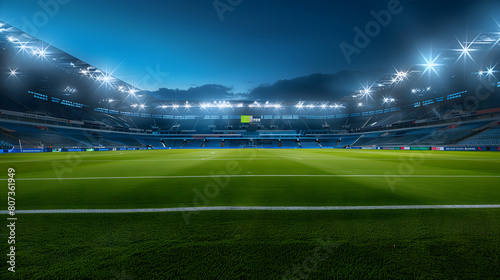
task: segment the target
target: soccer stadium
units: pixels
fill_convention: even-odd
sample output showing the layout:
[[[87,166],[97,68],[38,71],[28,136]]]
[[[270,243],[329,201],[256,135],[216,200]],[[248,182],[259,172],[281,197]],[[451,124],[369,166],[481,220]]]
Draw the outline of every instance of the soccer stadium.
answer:
[[[1,212],[6,220],[2,232],[3,279],[500,279],[500,64],[500,24],[489,17],[492,29],[478,31],[463,40],[458,36],[444,47],[422,48],[415,57],[414,50],[403,50],[413,63],[380,72],[368,82],[360,80],[348,94],[315,95],[298,81],[281,95],[273,95],[272,86],[259,88],[265,93],[254,98],[251,93],[222,98],[206,93],[197,97],[165,96],[84,60],[6,21],[0,21],[0,126]],[[223,25],[244,10],[249,1],[227,8]],[[215,22],[222,15],[216,7]]]

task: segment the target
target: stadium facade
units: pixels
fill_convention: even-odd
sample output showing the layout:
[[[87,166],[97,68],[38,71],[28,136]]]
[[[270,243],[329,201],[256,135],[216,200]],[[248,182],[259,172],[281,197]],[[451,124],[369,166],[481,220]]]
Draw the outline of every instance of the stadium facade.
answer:
[[[494,66],[479,69],[462,67],[460,63],[441,65],[436,60],[397,71],[347,96],[315,101],[281,100],[160,100],[149,93],[123,81],[5,23],[0,23],[1,64],[0,109],[0,152],[74,151],[91,150],[166,148],[239,148],[249,147],[270,148],[346,148],[472,150],[500,150],[500,82],[496,79]],[[483,33],[479,38],[478,51],[482,65],[495,65],[498,61],[498,38]],[[440,58],[451,60],[467,59],[468,52],[451,50]]]

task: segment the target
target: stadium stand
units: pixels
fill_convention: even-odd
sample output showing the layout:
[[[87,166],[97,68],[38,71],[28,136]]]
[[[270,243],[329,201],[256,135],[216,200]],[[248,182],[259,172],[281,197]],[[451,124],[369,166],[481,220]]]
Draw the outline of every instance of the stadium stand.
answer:
[[[278,147],[278,142],[277,140],[267,139],[255,139],[257,140],[253,140],[252,144],[254,147],[261,148],[274,148]]]
[[[163,139],[162,142],[164,143],[165,147],[174,148],[181,148],[184,143],[184,140],[176,139]],[[148,141],[146,142],[150,145],[151,143]]]
[[[199,139],[190,139],[185,142],[184,143],[183,148],[201,148],[204,141],[205,140]]]
[[[360,138],[361,135],[356,135],[358,136],[345,136],[340,138],[338,143],[336,147],[343,147],[350,146],[354,144],[355,144],[356,140]]]
[[[323,148],[334,148],[337,144],[339,140],[337,139],[320,139],[319,141],[319,145]]]
[[[468,146],[479,146],[500,145],[500,126],[497,126],[493,128],[490,128],[482,132],[471,137],[461,141],[457,144]]]
[[[204,147],[207,148],[220,148],[221,146],[221,140],[213,139],[208,139],[210,140],[206,140],[205,143]]]
[[[301,140],[300,142],[300,146],[303,148],[318,148],[320,147],[318,143],[314,140]]]
[[[282,139],[281,142],[283,148],[300,148],[300,147],[299,143],[295,140],[289,139]]]

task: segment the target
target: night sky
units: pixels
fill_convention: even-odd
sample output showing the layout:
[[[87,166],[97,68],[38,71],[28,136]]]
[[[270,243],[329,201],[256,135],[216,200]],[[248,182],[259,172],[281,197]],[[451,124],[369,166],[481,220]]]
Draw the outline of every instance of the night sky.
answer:
[[[214,84],[234,93],[247,93],[261,85],[271,85],[280,80],[297,78],[317,73],[333,74],[343,70],[362,72],[382,72],[423,62],[418,50],[428,52],[431,46],[437,49],[458,47],[455,37],[465,41],[467,36],[483,31],[500,31],[500,27],[494,20],[500,21],[500,1],[415,1],[401,0],[399,4],[395,1],[332,1],[214,0],[157,1],[47,0],[45,9],[35,1],[18,1],[0,1],[0,19],[59,48],[64,51],[104,70],[112,72],[114,76],[144,89],[153,91],[159,88],[185,89]],[[342,42],[354,46],[355,26],[363,29],[373,18],[371,11],[387,10],[390,5],[398,11],[368,44],[350,56],[350,64],[340,48]],[[360,85],[352,84],[354,90]]]

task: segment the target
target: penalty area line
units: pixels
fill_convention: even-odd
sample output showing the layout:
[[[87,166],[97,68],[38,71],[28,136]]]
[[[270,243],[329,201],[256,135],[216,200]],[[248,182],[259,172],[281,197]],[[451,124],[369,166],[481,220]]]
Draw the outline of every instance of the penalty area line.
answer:
[[[85,213],[142,213],[165,212],[178,212],[217,211],[250,211],[254,210],[261,211],[334,211],[357,210],[395,210],[418,209],[473,209],[496,208],[500,208],[500,204],[486,204],[482,205],[406,205],[384,206],[224,206],[200,207],[159,208],[129,209],[64,209],[42,210],[16,210],[16,214],[32,214]],[[8,211],[2,210],[0,214],[8,214]]]

